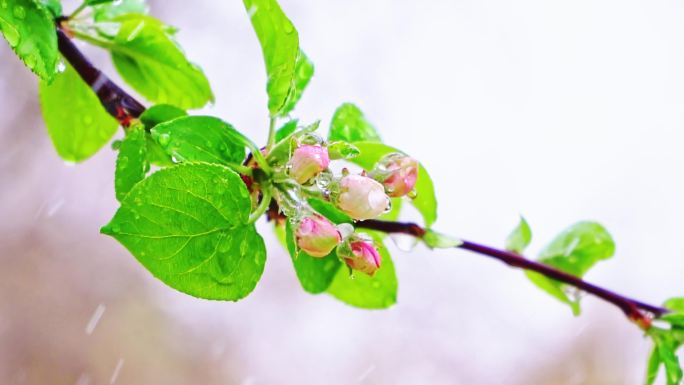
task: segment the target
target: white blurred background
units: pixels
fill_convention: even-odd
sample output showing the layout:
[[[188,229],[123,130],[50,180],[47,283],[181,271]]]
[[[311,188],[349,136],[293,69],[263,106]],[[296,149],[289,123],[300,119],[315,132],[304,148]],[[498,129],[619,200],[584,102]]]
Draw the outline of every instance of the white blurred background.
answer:
[[[266,222],[261,224],[270,251],[264,276],[252,295],[238,303],[207,302],[178,293],[155,280],[119,243],[97,232],[117,208],[113,187],[114,152],[108,147],[82,165],[66,166],[52,148],[40,116],[35,80],[4,43],[0,44],[0,356],[0,384],[516,384],[642,384],[649,344],[615,307],[586,297],[583,316],[574,319],[569,309],[532,286],[520,272],[464,251],[393,250],[401,287],[397,306],[385,311],[365,311],[346,306],[325,295],[312,296],[301,291],[287,255],[275,241]],[[294,114],[308,122],[321,118],[326,127],[335,108],[344,101],[357,102],[387,142],[419,158],[433,175],[440,205],[436,229],[499,247],[522,213],[535,230],[531,255],[566,226],[583,219],[600,220],[612,233],[619,247],[616,257],[590,271],[588,280],[656,304],[684,292],[683,220],[684,214],[684,2],[672,0],[558,0],[346,1],[280,0],[298,29],[302,46],[316,66],[316,74]],[[204,112],[222,117],[259,142],[265,141],[267,125],[265,74],[260,49],[240,0],[165,1],[152,1],[152,14],[182,29],[178,37],[191,59],[203,67],[216,93],[216,105]],[[116,80],[108,56],[96,48],[82,46],[88,56]]]

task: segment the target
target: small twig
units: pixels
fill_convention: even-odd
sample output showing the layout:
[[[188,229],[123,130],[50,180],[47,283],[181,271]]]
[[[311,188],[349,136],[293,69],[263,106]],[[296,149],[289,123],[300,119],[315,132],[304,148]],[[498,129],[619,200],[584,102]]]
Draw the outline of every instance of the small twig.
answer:
[[[542,263],[527,259],[513,252],[493,248],[468,241],[464,241],[461,245],[455,247],[493,258],[505,263],[510,266],[539,273],[547,277],[575,287],[611,303],[621,309],[629,319],[635,322],[645,329],[650,327],[652,317],[659,317],[671,311],[669,309],[648,304],[616,293],[587,282],[582,279]],[[374,220],[356,222],[357,227],[371,229],[387,233],[401,233],[410,235],[420,238],[425,234],[426,230],[420,226],[414,223],[390,222]]]
[[[145,111],[145,107],[133,97],[113,82],[103,73],[98,69],[81,53],[68,36],[66,31],[60,26],[62,20],[58,20],[57,37],[58,35],[58,46],[61,53],[81,77],[93,90],[97,95],[101,103],[108,113],[116,119],[124,127],[128,127],[133,119],[137,118]]]

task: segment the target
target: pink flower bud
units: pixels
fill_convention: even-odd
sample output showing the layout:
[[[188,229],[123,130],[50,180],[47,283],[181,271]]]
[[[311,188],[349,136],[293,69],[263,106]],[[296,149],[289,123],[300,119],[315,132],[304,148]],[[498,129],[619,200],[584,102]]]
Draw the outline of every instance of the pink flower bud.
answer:
[[[305,183],[329,166],[330,161],[327,149],[319,145],[300,145],[294,152],[288,164],[290,174],[297,182],[301,184]]]
[[[335,225],[325,218],[319,215],[315,214],[301,220],[296,230],[295,234],[298,247],[313,257],[323,257],[329,254],[341,241],[341,236]]]
[[[384,187],[378,182],[368,177],[357,175],[346,175],[339,182],[340,190],[336,200],[337,207],[353,218],[359,220],[363,220],[375,218],[381,214],[389,207],[390,203],[389,197],[385,193]]]
[[[414,189],[418,175],[418,162],[414,159],[405,155],[396,153],[385,156],[378,164],[373,172],[373,176],[382,183],[387,193],[390,197],[400,197],[409,193]]]
[[[356,238],[356,240],[351,240],[342,247],[338,248],[338,256],[342,258],[351,269],[373,276],[380,267],[381,261],[381,257],[378,251],[372,242]]]

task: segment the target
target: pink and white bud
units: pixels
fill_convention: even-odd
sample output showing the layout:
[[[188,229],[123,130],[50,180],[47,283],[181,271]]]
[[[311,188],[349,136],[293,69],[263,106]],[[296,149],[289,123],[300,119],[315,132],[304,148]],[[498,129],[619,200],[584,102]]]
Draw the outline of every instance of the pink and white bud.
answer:
[[[313,257],[323,257],[327,255],[341,242],[342,238],[335,225],[325,218],[319,215],[315,214],[301,220],[295,232],[296,240],[298,247]]]
[[[300,145],[294,152],[288,164],[290,176],[295,179],[298,183],[302,184],[307,182],[312,178],[328,167],[330,161],[327,149],[319,145]]]
[[[400,197],[406,195],[411,192],[414,188],[417,180],[419,167],[418,162],[413,158],[402,154],[395,153],[386,156],[378,162],[376,168],[372,173],[375,179],[381,182],[385,188],[386,193],[391,197]]]
[[[337,207],[353,218],[359,220],[373,219],[386,211],[390,204],[390,199],[385,193],[384,187],[378,182],[368,177],[359,175],[347,175],[342,178],[339,183],[339,194],[336,200]]]
[[[351,269],[373,276],[380,267],[381,263],[381,257],[373,242],[357,238],[355,239],[351,238],[343,247],[338,248],[338,254]]]

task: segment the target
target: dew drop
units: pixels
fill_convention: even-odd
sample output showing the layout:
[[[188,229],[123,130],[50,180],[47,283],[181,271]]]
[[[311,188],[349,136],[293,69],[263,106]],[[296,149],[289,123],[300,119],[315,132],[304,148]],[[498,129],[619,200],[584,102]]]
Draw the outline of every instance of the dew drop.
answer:
[[[389,200],[387,206],[384,211],[385,215],[386,214],[392,211],[392,204],[391,200]]]
[[[159,144],[164,147],[168,146],[170,142],[170,138],[169,134],[161,134],[160,136],[159,134],[158,140]]]
[[[389,236],[393,241],[399,250],[407,252],[410,251],[417,245],[417,238],[404,234],[393,234]]]
[[[417,191],[415,189],[407,193],[407,197],[409,197],[411,199],[416,199],[418,195]]]
[[[82,119],[84,124],[89,125],[93,123],[93,119],[92,116],[88,115],[84,115]]]
[[[122,168],[127,166],[129,162],[129,158],[126,156],[124,156],[119,159],[119,166],[122,167]]]
[[[294,31],[294,28],[291,22],[287,21],[283,24],[283,26],[285,33],[290,34]]]
[[[379,289],[381,285],[379,281],[375,280],[372,283],[372,287],[376,289]]]
[[[56,67],[56,71],[60,73],[62,73],[66,70],[66,66],[64,62],[60,60],[57,64]]]

